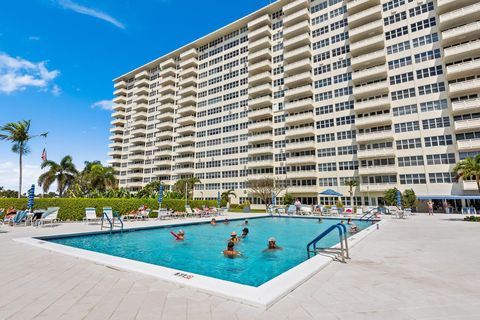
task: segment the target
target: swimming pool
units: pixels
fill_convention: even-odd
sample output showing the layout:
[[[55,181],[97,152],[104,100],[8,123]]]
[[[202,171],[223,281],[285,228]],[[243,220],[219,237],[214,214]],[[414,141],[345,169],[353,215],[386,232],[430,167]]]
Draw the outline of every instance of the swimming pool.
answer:
[[[249,235],[235,246],[242,253],[241,257],[233,259],[225,258],[222,252],[225,248],[229,235],[233,231],[240,235],[244,227],[243,220],[232,221],[227,225],[220,222],[213,226],[207,223],[176,226],[169,226],[119,233],[108,233],[52,238],[44,238],[44,240],[58,244],[174,269],[236,283],[253,287],[258,287],[283,273],[307,260],[306,244],[330,226],[341,221],[336,219],[325,219],[319,224],[318,219],[285,217],[262,217],[248,220]],[[332,233],[321,241],[319,245],[323,247],[329,247],[338,243],[338,234]],[[264,252],[269,237],[275,237],[278,245],[284,249],[272,252]],[[186,241],[176,241],[169,231],[177,232],[180,228],[184,230],[186,235]],[[368,227],[372,223],[356,220],[355,224],[361,229]]]

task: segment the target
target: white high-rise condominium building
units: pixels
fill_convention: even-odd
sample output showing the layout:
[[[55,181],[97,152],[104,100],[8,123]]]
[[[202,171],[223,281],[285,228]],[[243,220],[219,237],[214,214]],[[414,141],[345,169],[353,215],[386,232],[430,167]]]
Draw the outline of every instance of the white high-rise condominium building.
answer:
[[[456,181],[451,171],[454,164],[465,157],[480,154],[480,2],[476,0],[303,0],[291,1],[279,0],[227,26],[115,79],[114,109],[110,141],[110,161],[118,173],[120,186],[136,191],[149,182],[159,180],[172,186],[178,178],[197,176],[200,180],[193,196],[198,199],[216,199],[218,191],[234,189],[237,196],[232,202],[248,200],[257,205],[258,199],[252,199],[246,184],[247,179],[274,177],[287,181],[287,191],[307,203],[330,203],[337,199],[319,196],[319,192],[329,188],[344,194],[343,203],[350,204],[349,189],[344,182],[356,178],[360,184],[354,190],[354,204],[377,204],[386,190],[395,187],[401,190],[413,188],[418,196],[434,198],[478,194],[474,181]]]

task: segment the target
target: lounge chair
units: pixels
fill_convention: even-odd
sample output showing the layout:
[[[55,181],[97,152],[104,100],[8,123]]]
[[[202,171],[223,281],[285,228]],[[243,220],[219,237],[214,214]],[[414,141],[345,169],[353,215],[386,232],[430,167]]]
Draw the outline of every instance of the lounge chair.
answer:
[[[164,208],[160,208],[158,211],[158,214],[156,220],[161,220],[165,219],[169,217],[171,217],[171,213],[168,209]]]
[[[18,211],[16,214],[8,223],[12,226],[20,225],[25,219],[25,226],[26,224],[26,220],[28,212],[29,211]]]
[[[287,209],[287,212],[285,212],[289,215],[295,214],[296,213],[296,209],[295,205],[289,205]]]
[[[60,208],[58,207],[49,207],[51,208],[47,208],[47,211],[43,213],[40,219],[38,220],[37,221],[37,226],[45,226],[45,224],[49,222],[53,225],[54,222],[58,222],[58,213]]]
[[[136,219],[147,220],[148,220],[149,216],[151,212],[151,209],[147,209],[142,211],[141,211],[136,215]]]
[[[94,208],[85,208],[85,215],[87,215],[83,218],[83,222],[84,221],[87,223],[91,221],[97,222],[101,219],[96,215],[96,209]]]

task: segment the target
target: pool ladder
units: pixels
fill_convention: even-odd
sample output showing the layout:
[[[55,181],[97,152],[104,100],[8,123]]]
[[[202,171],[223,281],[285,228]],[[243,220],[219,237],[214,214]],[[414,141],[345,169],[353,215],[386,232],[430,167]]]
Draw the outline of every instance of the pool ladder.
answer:
[[[111,232],[116,226],[119,227],[121,232],[123,232],[123,229],[124,225],[120,215],[119,216],[118,212],[113,212],[112,216],[112,220],[109,216],[109,215],[104,212],[103,213],[103,214],[101,222],[101,229],[105,228],[109,228]],[[104,228],[104,221],[108,222],[108,226],[107,224]],[[116,218],[118,220],[119,224],[116,224],[115,222]]]
[[[376,214],[380,212],[379,211],[378,208],[373,208],[365,213],[360,219],[362,221],[369,221],[374,218],[375,218]]]
[[[349,252],[347,234],[347,229],[344,224],[339,223],[331,226],[314,239],[308,243],[306,248],[307,252],[308,258],[310,258],[312,254],[315,255],[321,252],[329,254],[334,254],[339,256],[341,262],[346,263],[346,259],[350,259]],[[318,247],[317,243],[335,230],[338,231],[339,238],[340,248],[326,248]]]

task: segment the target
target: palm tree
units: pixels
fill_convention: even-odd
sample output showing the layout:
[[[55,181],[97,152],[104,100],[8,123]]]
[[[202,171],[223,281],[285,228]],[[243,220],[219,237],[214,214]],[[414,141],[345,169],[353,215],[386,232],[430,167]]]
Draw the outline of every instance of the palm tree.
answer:
[[[111,167],[106,167],[102,165],[100,161],[88,162],[88,161],[84,163],[86,166],[82,172],[82,174],[85,174],[89,185],[93,189],[95,189],[103,192],[116,187],[117,183],[117,180],[115,176],[115,170]]]
[[[67,155],[59,163],[49,160],[44,161],[41,166],[42,169],[49,167],[49,170],[41,175],[38,180],[38,184],[43,187],[44,192],[47,192],[51,185],[56,181],[57,183],[57,190],[61,198],[65,190],[69,188],[74,182],[78,174],[78,172],[72,160],[72,156]]]
[[[353,198],[353,188],[358,186],[359,185],[359,181],[355,179],[352,179],[345,181],[345,186],[348,186],[349,188],[350,200],[352,208],[354,207]]]
[[[31,139],[39,136],[46,137],[48,133],[44,133],[39,135],[31,135],[29,131],[30,131],[30,120],[20,120],[22,121],[8,123],[0,127],[0,131],[3,131],[3,133],[0,132],[0,140],[4,140],[8,141],[12,143],[12,152],[19,154],[19,181],[18,198],[22,197],[21,196],[22,187],[23,167],[23,156],[30,153],[30,149],[28,144]]]
[[[233,189],[229,189],[231,190],[224,191],[221,195],[221,199],[222,201],[227,203],[228,205],[230,202],[230,197],[233,196],[236,198],[236,195]]]
[[[190,178],[186,178],[178,180],[174,185],[174,187],[173,191],[174,191],[183,195],[187,200],[190,196],[190,195],[193,191],[195,184],[202,182],[196,177],[192,177]]]
[[[474,178],[476,182],[478,189],[480,193],[480,155],[478,155],[474,158],[468,157],[460,161],[456,164],[452,170],[457,176],[457,178],[467,179],[468,178]]]

